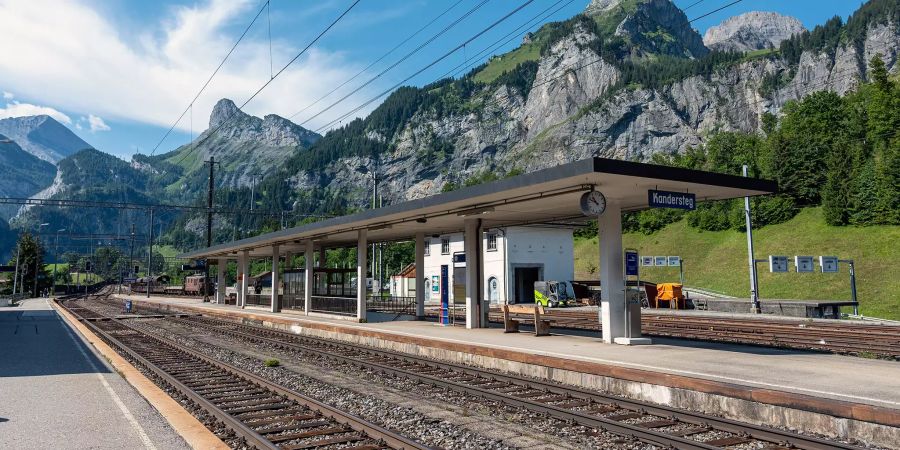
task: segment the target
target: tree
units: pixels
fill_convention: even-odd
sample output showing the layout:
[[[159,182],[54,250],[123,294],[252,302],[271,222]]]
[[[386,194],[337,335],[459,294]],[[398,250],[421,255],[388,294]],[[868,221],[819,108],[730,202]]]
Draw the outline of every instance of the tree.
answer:
[[[39,239],[28,232],[19,235],[17,246],[19,253],[18,265],[20,273],[23,290],[31,290],[34,297],[37,297],[40,290],[49,286],[50,278],[47,273],[44,266],[44,255],[45,251]],[[14,255],[8,264],[12,265],[16,265],[16,259]]]
[[[778,182],[780,190],[793,198],[799,206],[807,206],[818,205],[821,201],[821,189],[826,181],[826,156],[839,139],[836,130],[840,130],[845,112],[843,99],[834,92],[825,91],[815,93],[798,102],[790,102],[786,105],[784,118],[779,129],[770,136],[769,143],[770,154],[768,172],[772,174]]]

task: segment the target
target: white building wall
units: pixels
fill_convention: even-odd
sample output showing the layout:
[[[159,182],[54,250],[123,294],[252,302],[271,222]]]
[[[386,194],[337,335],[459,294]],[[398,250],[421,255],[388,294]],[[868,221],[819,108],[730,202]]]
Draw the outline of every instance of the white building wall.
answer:
[[[514,296],[515,289],[513,285],[514,271],[516,267],[540,267],[543,280],[571,280],[574,276],[574,248],[572,230],[563,228],[521,227],[510,227],[501,229],[487,229],[483,236],[483,262],[484,298],[489,299],[494,303],[505,303]],[[452,254],[464,250],[463,233],[457,233],[438,237],[430,236],[426,238],[427,252],[423,271],[418,273],[422,273],[426,280],[426,302],[440,302],[440,293],[435,288],[433,282],[439,280],[441,265],[447,264],[450,278],[449,282],[450,300],[453,301],[453,271]],[[489,250],[488,245],[488,236],[491,232],[497,235],[497,250]],[[444,238],[449,239],[449,253],[442,254],[441,242]],[[490,288],[491,282],[496,282],[497,287],[494,293]]]

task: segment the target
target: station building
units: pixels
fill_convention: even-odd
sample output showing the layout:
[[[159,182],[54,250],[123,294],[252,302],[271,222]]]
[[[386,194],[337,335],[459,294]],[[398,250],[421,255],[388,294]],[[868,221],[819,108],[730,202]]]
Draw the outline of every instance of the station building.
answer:
[[[481,258],[483,270],[483,298],[492,305],[518,303],[534,303],[533,285],[536,280],[572,280],[574,276],[574,248],[572,227],[535,225],[491,228],[482,233]],[[440,302],[440,279],[442,266],[447,266],[450,277],[450,300],[459,303],[465,303],[465,253],[463,232],[425,238],[425,249],[423,274],[427,301]]]

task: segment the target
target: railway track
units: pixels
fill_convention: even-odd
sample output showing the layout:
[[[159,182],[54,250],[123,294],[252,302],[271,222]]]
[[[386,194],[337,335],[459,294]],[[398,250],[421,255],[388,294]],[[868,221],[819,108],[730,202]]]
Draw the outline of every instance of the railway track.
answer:
[[[807,449],[851,449],[860,448],[851,445],[711,416],[598,393],[586,390],[465,366],[441,362],[394,352],[298,335],[271,329],[198,316],[173,319],[190,327],[230,336],[243,342],[255,342],[326,358],[378,373],[388,374],[494,401],[508,406],[524,408],[536,414],[636,438],[647,443],[669,448],[690,449],[742,449],[749,448],[773,450],[794,448]]]
[[[129,325],[123,320],[111,318],[83,305],[63,301],[58,303],[77,317],[112,347],[155,375],[229,429],[251,448],[292,450],[337,448],[360,450],[395,449],[424,449],[428,448],[370,422],[273,383],[244,370],[220,362],[168,339],[149,334]]]
[[[781,348],[811,350],[845,354],[881,357],[900,359],[900,327],[887,325],[843,324],[839,323],[831,324],[819,322],[794,322],[760,319],[739,319],[708,317],[689,317],[682,315],[655,315],[645,312],[642,318],[642,334],[652,337],[664,337],[754,345]],[[552,326],[556,328],[595,331],[601,331],[596,311],[569,311],[562,309],[545,309],[545,317],[566,319]],[[491,322],[502,323],[502,314],[492,310],[488,317]],[[426,315],[436,317],[438,313],[426,310]]]

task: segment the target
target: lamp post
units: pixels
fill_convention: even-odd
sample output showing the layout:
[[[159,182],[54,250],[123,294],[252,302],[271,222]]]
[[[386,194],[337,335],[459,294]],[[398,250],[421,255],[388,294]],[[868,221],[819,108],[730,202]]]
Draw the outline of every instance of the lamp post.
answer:
[[[37,246],[35,248],[35,264],[34,285],[33,294],[36,298],[38,294],[37,290],[38,274],[38,262],[39,258]],[[35,236],[36,242],[39,238],[38,236],[42,227],[51,225],[48,223],[43,223],[38,226],[36,237]]]
[[[58,251],[58,245],[59,233],[67,231],[66,229],[59,229],[56,233],[56,238],[54,254],[54,263],[53,286],[54,295],[55,293],[56,286],[58,279],[58,266],[59,262],[58,257],[59,256]]]

